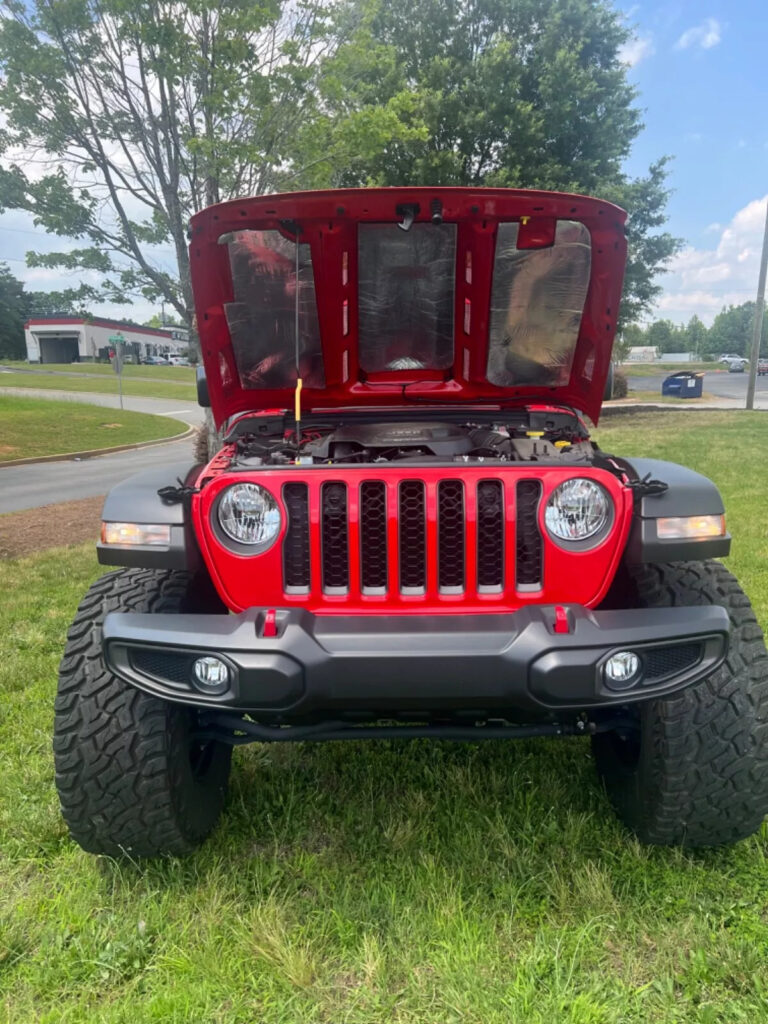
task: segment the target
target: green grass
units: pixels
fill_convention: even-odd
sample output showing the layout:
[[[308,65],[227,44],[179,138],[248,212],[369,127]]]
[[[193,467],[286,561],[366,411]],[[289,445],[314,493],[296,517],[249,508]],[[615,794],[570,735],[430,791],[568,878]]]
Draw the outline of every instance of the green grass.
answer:
[[[654,376],[660,373],[670,373],[689,370],[693,372],[706,371],[722,371],[728,369],[723,364],[713,361],[711,362],[685,363],[624,363],[619,366],[620,371],[627,376]]]
[[[115,376],[114,370],[111,364],[101,363],[31,364],[26,361],[0,359],[0,364],[15,369],[22,369],[37,373],[70,373],[76,375],[89,374]],[[190,384],[195,382],[195,368],[189,367],[138,365],[126,362],[123,367],[123,376],[128,377],[136,377]]]
[[[642,847],[619,827],[595,779],[586,740],[473,745],[405,741],[248,748],[237,751],[231,798],[220,828],[199,853],[185,860],[141,865],[98,861],[69,842],[56,805],[50,744],[55,671],[67,626],[82,593],[100,571],[91,549],[76,548],[0,565],[0,933],[0,1007],[8,1022],[52,1024],[533,1024],[754,1024],[768,1019],[768,832],[728,850],[694,854]],[[730,565],[743,579],[764,625],[768,625],[766,508],[768,483],[764,472],[745,470],[747,454],[757,467],[768,442],[768,418],[761,414],[666,413],[611,418],[597,433],[604,449],[676,459],[707,472],[722,486],[736,539]]]
[[[0,461],[92,450],[175,436],[188,429],[183,423],[172,418],[119,410],[75,402],[66,402],[0,394]]]
[[[0,387],[48,389],[94,393],[118,394],[118,382],[115,374],[105,375],[103,380],[93,377],[78,377],[77,373],[66,376],[39,373],[2,372],[0,376]],[[135,379],[127,378],[123,380],[122,389],[124,395],[173,399],[197,402],[196,385],[165,380]]]

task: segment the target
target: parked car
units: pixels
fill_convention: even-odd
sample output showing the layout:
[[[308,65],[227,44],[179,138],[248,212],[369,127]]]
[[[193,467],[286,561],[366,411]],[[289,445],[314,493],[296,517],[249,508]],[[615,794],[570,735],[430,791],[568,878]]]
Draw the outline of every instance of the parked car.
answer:
[[[736,354],[724,354],[719,357],[718,362],[721,363],[726,364],[734,360],[742,359],[742,357]]]
[[[198,396],[223,434],[223,446],[207,460],[151,468],[115,486],[105,500],[99,560],[115,569],[94,583],[75,614],[61,664],[55,718],[56,785],[70,832],[86,851],[128,857],[187,854],[205,840],[224,808],[233,747],[243,743],[379,738],[481,740],[588,735],[596,767],[621,820],[646,843],[706,846],[733,842],[758,830],[768,809],[768,656],[748,599],[720,559],[730,552],[723,503],[715,483],[681,465],[598,449],[587,425],[598,421],[609,371],[626,253],[624,210],[597,199],[521,190],[401,187],[289,194],[210,206],[192,217],[191,269],[204,366],[198,368]],[[302,244],[299,280],[293,232]]]
[[[757,365],[757,375],[768,375],[768,359],[759,359]]]
[[[742,369],[749,364],[749,360],[745,357],[741,356],[729,356],[727,357],[722,357],[718,362],[726,364],[727,369],[729,370],[733,364],[738,364]]]
[[[173,355],[168,356],[168,364],[174,366],[178,366],[189,367],[192,365],[187,357]]]
[[[728,364],[727,368],[729,373],[743,373],[748,364],[748,360],[736,359],[732,359]]]
[[[145,358],[144,363],[147,365],[167,365],[166,361],[163,357],[153,356],[149,356]]]

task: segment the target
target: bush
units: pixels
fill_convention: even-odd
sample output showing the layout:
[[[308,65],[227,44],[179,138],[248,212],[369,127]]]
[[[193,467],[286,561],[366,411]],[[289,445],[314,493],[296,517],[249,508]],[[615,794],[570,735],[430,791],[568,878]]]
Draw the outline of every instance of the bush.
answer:
[[[612,397],[615,399],[626,398],[628,394],[628,383],[625,374],[619,371],[615,371],[614,376]]]

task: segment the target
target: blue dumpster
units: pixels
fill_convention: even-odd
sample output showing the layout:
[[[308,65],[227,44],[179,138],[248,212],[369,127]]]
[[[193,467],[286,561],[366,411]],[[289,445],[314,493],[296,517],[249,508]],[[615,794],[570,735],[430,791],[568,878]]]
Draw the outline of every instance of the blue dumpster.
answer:
[[[664,397],[666,395],[684,399],[701,397],[703,386],[703,373],[683,371],[670,375],[663,381],[661,392]]]

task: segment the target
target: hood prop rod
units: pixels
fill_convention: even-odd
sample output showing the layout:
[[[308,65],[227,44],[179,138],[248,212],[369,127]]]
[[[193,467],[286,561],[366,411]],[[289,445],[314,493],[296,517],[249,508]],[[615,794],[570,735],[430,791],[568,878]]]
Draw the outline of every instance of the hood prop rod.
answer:
[[[295,365],[297,373],[294,405],[296,446],[298,451],[301,441],[301,394],[303,383],[300,368],[300,315],[299,292],[299,274],[300,270],[299,249],[299,241],[300,227],[296,223],[295,242]]]

